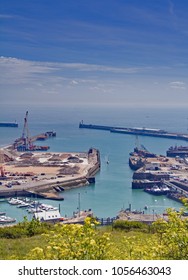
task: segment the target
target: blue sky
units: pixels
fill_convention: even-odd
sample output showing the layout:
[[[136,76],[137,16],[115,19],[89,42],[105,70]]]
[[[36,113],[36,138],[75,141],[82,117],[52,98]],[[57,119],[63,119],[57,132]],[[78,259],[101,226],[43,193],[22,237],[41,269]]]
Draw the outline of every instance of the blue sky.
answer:
[[[79,106],[84,105],[88,106],[155,107],[187,107],[188,101],[188,16],[188,1],[184,0],[90,0],[0,0],[0,69],[1,73],[0,80],[1,91],[0,92],[1,104],[23,104],[65,106]]]

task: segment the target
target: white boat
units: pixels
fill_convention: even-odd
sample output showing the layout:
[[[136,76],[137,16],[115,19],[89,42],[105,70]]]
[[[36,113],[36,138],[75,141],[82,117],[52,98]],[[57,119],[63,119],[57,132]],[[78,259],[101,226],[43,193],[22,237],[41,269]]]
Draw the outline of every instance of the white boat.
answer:
[[[30,204],[23,201],[21,203],[17,205],[17,208],[25,208],[30,206]]]
[[[0,216],[0,224],[2,224],[13,223],[17,221],[15,220],[17,219],[6,216]]]
[[[9,200],[8,198],[8,203],[12,205],[18,205],[22,203],[23,202],[19,199],[15,198],[10,198]]]

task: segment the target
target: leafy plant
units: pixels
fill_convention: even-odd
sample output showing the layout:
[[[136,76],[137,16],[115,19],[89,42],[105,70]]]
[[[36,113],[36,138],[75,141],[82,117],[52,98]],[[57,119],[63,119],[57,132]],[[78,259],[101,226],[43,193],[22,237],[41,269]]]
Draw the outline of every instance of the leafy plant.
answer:
[[[58,224],[55,226],[53,231],[51,231],[47,234],[43,235],[46,240],[47,244],[45,248],[38,247],[34,249],[27,255],[27,259],[37,259],[42,260],[46,259],[55,260],[98,260],[107,258],[107,249],[110,244],[109,241],[109,235],[105,233],[101,235],[97,231],[94,226],[95,222],[92,218],[86,218],[84,225],[74,224],[64,224],[62,225]]]
[[[113,227],[115,229],[128,230],[137,229],[141,230],[142,229],[148,229],[148,226],[145,224],[141,222],[135,221],[119,220],[118,220],[114,222]]]

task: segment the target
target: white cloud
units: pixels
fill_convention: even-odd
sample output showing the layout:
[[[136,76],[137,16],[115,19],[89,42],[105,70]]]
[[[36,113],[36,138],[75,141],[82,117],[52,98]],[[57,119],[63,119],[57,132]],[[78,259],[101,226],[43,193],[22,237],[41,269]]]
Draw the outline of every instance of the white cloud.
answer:
[[[76,85],[79,84],[78,81],[72,80],[70,84],[72,85]]]
[[[1,104],[6,103],[31,104],[66,105],[91,104],[109,106],[128,106],[134,104],[138,106],[159,106],[167,104],[170,106],[173,104],[181,106],[185,106],[188,97],[186,95],[184,100],[180,100],[177,94],[172,95],[172,88],[177,89],[185,89],[186,85],[185,81],[173,81],[169,83],[169,77],[164,77],[158,75],[160,69],[165,70],[162,68],[126,67],[117,67],[93,64],[79,63],[46,62],[36,61],[31,61],[8,57],[0,57],[0,77],[1,89],[0,96]],[[151,68],[156,75],[152,77],[150,70]]]
[[[66,77],[67,72],[72,73],[72,77],[73,76],[82,72],[92,72],[100,74],[100,73],[123,74],[131,74],[142,73],[140,72],[151,70],[151,68],[147,67],[112,67],[103,65],[79,63],[46,62],[36,61],[32,61],[20,59],[9,57],[0,57],[0,62],[1,82],[4,83],[14,84],[27,82],[33,79],[39,79],[36,77],[47,75],[63,77]],[[76,80],[72,80],[72,84],[76,84],[79,82]]]
[[[174,89],[178,89],[185,90],[186,88],[186,84],[184,82],[178,81],[174,81],[169,83],[170,87]]]
[[[40,74],[46,74],[51,73],[56,70],[52,65],[48,65],[47,63],[43,63],[24,60],[10,57],[0,57],[0,70],[1,74],[0,78],[0,82],[4,84],[8,83],[9,84],[26,83],[32,79],[33,78]]]

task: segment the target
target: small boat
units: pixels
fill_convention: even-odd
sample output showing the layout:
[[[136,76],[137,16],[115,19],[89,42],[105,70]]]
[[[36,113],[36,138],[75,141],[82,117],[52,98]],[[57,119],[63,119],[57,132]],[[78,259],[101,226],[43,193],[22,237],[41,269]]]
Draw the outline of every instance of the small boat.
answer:
[[[147,204],[146,206],[145,204],[144,209],[147,210],[148,208]]]
[[[30,204],[23,201],[21,203],[17,205],[17,208],[23,208],[30,207]]]
[[[109,159],[107,155],[105,158],[106,165],[107,164],[109,164]]]
[[[4,224],[13,223],[17,221],[15,220],[17,219],[6,216],[0,216],[0,224]]]
[[[23,202],[19,199],[15,198],[10,198],[9,200],[8,198],[8,203],[12,205],[18,205],[22,203]]]

